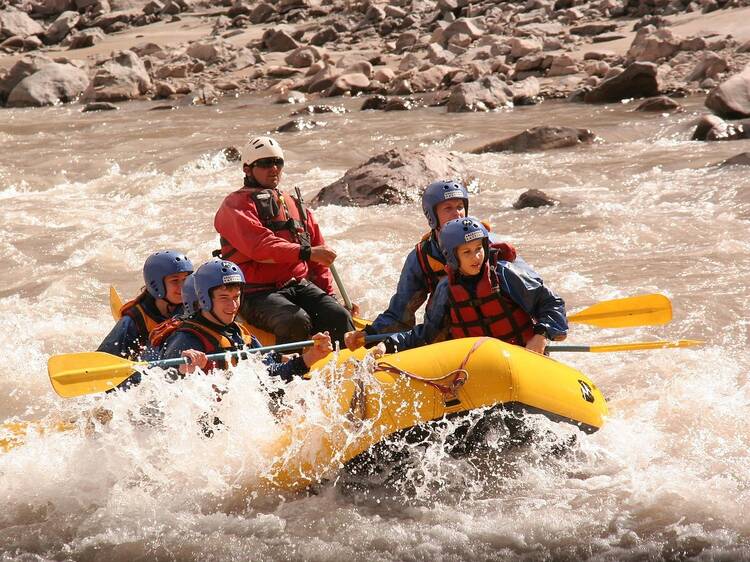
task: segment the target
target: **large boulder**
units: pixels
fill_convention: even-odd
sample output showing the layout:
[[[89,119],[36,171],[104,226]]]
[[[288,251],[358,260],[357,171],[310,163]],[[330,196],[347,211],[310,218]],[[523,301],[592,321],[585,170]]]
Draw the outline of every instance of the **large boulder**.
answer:
[[[34,15],[49,16],[57,15],[67,11],[76,9],[75,3],[71,0],[36,0],[33,4],[33,11]]]
[[[35,73],[48,64],[53,60],[41,55],[33,55],[31,56],[22,58],[13,65],[0,81],[0,102],[4,102],[14,87],[25,78]]]
[[[647,26],[639,29],[627,53],[627,57],[630,61],[651,62],[655,62],[660,59],[668,59],[678,51],[680,47],[680,40],[667,28],[656,28],[652,26]]]
[[[65,11],[59,15],[55,21],[49,26],[42,37],[45,44],[51,45],[59,42],[67,36],[76,26],[80,20],[80,14],[75,11]]]
[[[603,81],[584,96],[584,103],[599,103],[618,102],[624,99],[650,97],[659,95],[659,83],[657,77],[657,67],[654,63],[646,62],[636,62],[631,64],[621,73]]]
[[[34,35],[41,35],[45,32],[40,24],[31,18],[24,12],[14,9],[9,8],[4,10],[0,11],[0,40],[7,38],[16,36],[24,38]]]
[[[719,116],[727,118],[738,118],[750,116],[750,64],[741,72],[731,77],[710,92],[706,98],[705,105]]]
[[[143,62],[135,53],[129,50],[115,52],[113,58],[103,64],[97,71],[89,87],[82,97],[87,101],[122,101],[135,98],[144,94],[152,88],[152,82]]]
[[[424,149],[393,149],[375,156],[363,164],[347,171],[342,178],[322,189],[313,200],[313,204],[334,204],[352,206],[367,206],[379,204],[398,204],[419,200],[423,187],[440,178],[452,178],[468,180],[468,169],[465,162],[458,154],[435,147],[429,147]]]
[[[89,84],[89,79],[86,72],[70,64],[61,64],[52,62],[44,66],[38,71],[20,81],[9,94],[6,106],[13,107],[41,106],[73,101],[79,97]]]
[[[212,64],[228,60],[230,55],[231,44],[221,40],[205,40],[192,43],[185,53],[189,56],[207,63]]]
[[[707,78],[715,78],[720,74],[726,71],[729,65],[726,59],[715,53],[707,51],[700,60],[690,74],[686,77],[686,81],[701,81]]]
[[[509,99],[513,98],[513,93],[507,85],[502,80],[495,76],[488,76],[474,82],[460,84],[454,87],[451,92],[447,107],[447,112],[487,111],[510,105]]]
[[[525,208],[538,208],[544,206],[553,206],[558,201],[539,189],[529,189],[520,195],[518,199],[513,204],[513,208],[519,210]]]
[[[282,29],[269,29],[264,34],[262,38],[262,43],[267,50],[271,52],[282,52],[291,51],[298,48],[299,45],[291,35]]]
[[[62,44],[67,46],[71,50],[82,48],[90,47],[101,41],[106,37],[102,29],[97,27],[93,27],[68,35],[64,40]]]
[[[284,60],[290,66],[296,68],[306,68],[311,66],[315,62],[322,59],[323,53],[322,49],[314,46],[304,46],[296,49],[287,55]]]
[[[541,126],[528,129],[519,134],[497,141],[489,143],[471,151],[474,155],[491,152],[521,152],[553,149],[593,143],[597,138],[591,130],[568,127]]]
[[[644,100],[634,111],[649,112],[684,112],[685,108],[680,104],[671,98],[664,96],[658,96],[660,97],[651,98]]]

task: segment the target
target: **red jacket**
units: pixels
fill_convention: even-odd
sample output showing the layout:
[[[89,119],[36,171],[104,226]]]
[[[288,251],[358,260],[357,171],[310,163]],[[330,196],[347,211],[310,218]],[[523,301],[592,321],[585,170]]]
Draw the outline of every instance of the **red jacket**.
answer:
[[[249,291],[262,290],[263,286],[279,288],[293,278],[300,279],[306,278],[313,282],[328,294],[333,294],[333,280],[330,269],[316,262],[300,260],[300,244],[295,241],[292,233],[286,230],[275,232],[264,226],[258,215],[255,203],[250,196],[251,189],[242,187],[225,198],[215,216],[214,225],[218,233],[236,251],[226,258],[237,264],[243,271]],[[319,246],[325,243],[318,225],[309,210],[306,210],[306,224],[310,237],[311,247]],[[273,260],[274,263],[261,263],[265,260]]]

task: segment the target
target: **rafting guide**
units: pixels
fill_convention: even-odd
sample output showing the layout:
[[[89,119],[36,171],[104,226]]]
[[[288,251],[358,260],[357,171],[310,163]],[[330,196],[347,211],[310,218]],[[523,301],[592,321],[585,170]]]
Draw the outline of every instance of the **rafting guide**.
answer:
[[[330,268],[337,254],[327,246],[314,216],[304,205],[299,190],[296,197],[279,188],[285,163],[282,147],[271,137],[257,137],[252,139],[242,152],[243,187],[225,198],[215,216],[214,225],[220,236],[222,258],[233,260],[242,270],[246,280],[240,314],[251,324],[274,334],[278,344],[308,339],[313,332],[329,331],[333,340],[343,344],[344,334],[354,328],[351,313],[334,298],[334,282]]]

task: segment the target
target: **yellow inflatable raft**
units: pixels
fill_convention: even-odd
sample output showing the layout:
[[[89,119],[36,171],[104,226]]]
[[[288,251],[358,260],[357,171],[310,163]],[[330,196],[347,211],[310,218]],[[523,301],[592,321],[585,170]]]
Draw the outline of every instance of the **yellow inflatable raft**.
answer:
[[[269,451],[277,460],[267,476],[268,485],[289,491],[303,489],[341,468],[347,462],[389,436],[426,422],[484,407],[498,405],[515,411],[542,414],[554,420],[573,424],[590,434],[602,426],[608,413],[606,401],[594,383],[578,370],[549,358],[491,338],[467,338],[443,342],[379,358],[374,376],[362,380],[346,374],[334,376],[332,380],[339,392],[338,401],[327,415],[336,422],[326,427],[317,420],[312,424],[306,424],[304,419],[288,419],[283,437]],[[345,364],[351,357],[362,358],[365,352],[361,350],[354,354],[341,353],[338,364]]]
[[[305,408],[293,408],[279,417],[280,435],[263,453],[263,458],[274,459],[272,465],[263,475],[264,485],[271,489],[291,491],[301,490],[336,473],[347,462],[392,435],[427,422],[490,406],[497,406],[514,411],[542,414],[556,421],[571,423],[590,434],[602,426],[608,413],[606,402],[598,388],[583,374],[571,367],[549,358],[491,338],[468,338],[439,343],[382,357],[375,362],[374,372],[369,374],[350,359],[363,360],[366,350],[339,353],[336,366],[327,358],[315,365],[311,377],[324,379],[325,383],[298,388]],[[8,450],[21,445],[29,430],[38,433],[71,429],[73,424],[54,424],[48,428],[36,423],[12,423],[0,425],[0,449]],[[325,400],[316,400],[313,394],[322,388],[328,394]]]

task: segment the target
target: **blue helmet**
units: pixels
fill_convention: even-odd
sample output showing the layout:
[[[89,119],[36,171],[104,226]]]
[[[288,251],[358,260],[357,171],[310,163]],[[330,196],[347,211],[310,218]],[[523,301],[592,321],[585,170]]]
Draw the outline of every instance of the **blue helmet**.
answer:
[[[435,206],[443,201],[451,199],[463,199],[465,212],[468,214],[468,199],[469,195],[467,190],[461,182],[452,180],[440,180],[429,184],[425,189],[422,195],[422,208],[431,229],[435,229],[439,228],[439,222],[435,212]]]
[[[245,279],[241,269],[233,262],[217,258],[213,258],[199,267],[194,274],[195,282],[194,280],[196,294],[200,309],[210,311],[213,305],[210,293],[211,289],[229,284],[244,283]]]
[[[184,313],[186,315],[191,315],[196,312],[196,308],[195,304],[198,299],[195,287],[195,274],[190,274],[185,280],[182,287],[182,301]]]
[[[489,233],[483,224],[477,219],[473,217],[468,217],[451,220],[444,224],[440,232],[440,240],[441,248],[447,264],[454,270],[458,270],[458,263],[455,252],[456,248],[461,245],[477,239],[485,239],[485,244],[489,237]]]
[[[166,296],[166,288],[164,282],[164,278],[169,275],[183,272],[192,273],[194,270],[193,264],[185,254],[171,250],[156,252],[148,257],[144,263],[143,272],[144,279],[147,291],[155,298],[162,299]]]

